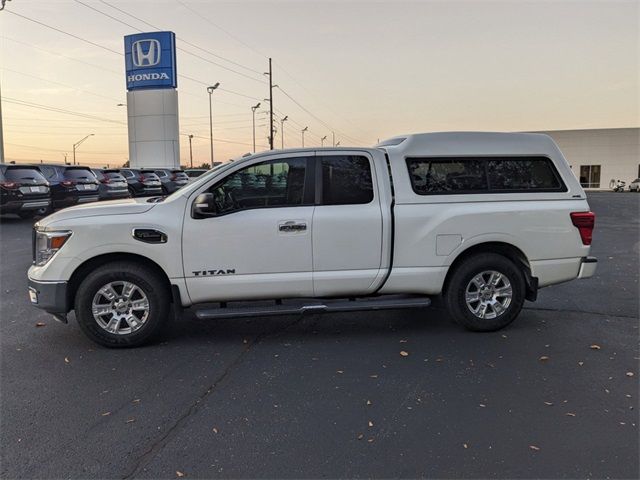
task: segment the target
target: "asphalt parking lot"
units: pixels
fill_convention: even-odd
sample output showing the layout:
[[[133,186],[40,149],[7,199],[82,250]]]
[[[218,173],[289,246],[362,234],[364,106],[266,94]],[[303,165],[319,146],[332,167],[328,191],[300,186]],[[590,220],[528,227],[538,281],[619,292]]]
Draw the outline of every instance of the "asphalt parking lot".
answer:
[[[28,304],[25,275],[31,260],[31,222],[7,216],[0,220],[1,338],[0,390],[1,478],[282,478],[393,477],[482,478],[639,478],[638,403],[638,287],[640,194],[596,193],[588,198],[597,216],[593,252],[599,259],[598,276],[541,290],[537,303],[529,303],[514,325],[496,334],[472,334],[451,323],[441,309],[242,320],[201,321],[189,313],[170,326],[161,343],[132,350],[110,350],[98,347],[84,337],[73,319],[65,326]]]

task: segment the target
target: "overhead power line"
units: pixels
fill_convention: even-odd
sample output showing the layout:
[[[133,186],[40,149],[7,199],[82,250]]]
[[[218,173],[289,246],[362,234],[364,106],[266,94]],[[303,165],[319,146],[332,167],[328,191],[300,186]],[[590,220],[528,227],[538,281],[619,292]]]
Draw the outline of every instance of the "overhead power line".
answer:
[[[262,75],[259,71],[228,59],[217,54],[209,50],[199,46],[181,37],[175,36],[179,41],[229,63],[257,74]],[[263,78],[256,78],[228,67],[220,64],[183,48],[177,47],[178,50],[229,71],[254,81],[264,83]],[[99,0],[104,4],[156,30],[162,30],[161,28],[146,21],[122,9],[103,0]],[[138,31],[142,33],[142,30],[104,12],[86,4],[79,0],[73,0],[78,3],[97,12]]]
[[[3,102],[44,110],[76,116],[98,121],[113,123],[124,125],[127,124],[124,122],[84,113],[72,111],[51,106],[21,100],[8,97],[3,97]]]

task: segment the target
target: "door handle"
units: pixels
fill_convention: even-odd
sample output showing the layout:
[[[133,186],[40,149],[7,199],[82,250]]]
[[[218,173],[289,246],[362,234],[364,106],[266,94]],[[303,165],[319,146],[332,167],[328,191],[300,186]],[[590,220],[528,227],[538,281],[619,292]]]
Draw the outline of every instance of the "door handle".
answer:
[[[307,227],[306,223],[299,223],[292,221],[287,221],[287,222],[280,224],[278,227],[280,232],[290,232],[303,231],[307,229]]]

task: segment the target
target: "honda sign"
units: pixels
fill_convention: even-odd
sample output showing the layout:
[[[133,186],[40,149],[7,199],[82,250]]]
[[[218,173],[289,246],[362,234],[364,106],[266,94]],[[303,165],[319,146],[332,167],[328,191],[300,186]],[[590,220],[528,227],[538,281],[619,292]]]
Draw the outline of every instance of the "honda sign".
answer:
[[[124,36],[125,50],[126,80],[127,90],[144,89],[177,88],[175,41],[175,34],[171,32],[151,32]]]

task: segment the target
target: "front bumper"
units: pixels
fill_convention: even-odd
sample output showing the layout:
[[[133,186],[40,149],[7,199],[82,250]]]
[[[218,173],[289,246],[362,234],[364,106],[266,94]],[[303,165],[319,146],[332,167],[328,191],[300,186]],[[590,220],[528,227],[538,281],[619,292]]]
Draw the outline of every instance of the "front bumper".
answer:
[[[67,292],[69,284],[65,281],[55,282],[40,282],[29,278],[28,283],[28,288],[30,300],[33,305],[44,310],[49,313],[56,315],[65,315],[69,310],[69,305]]]
[[[581,261],[579,272],[577,278],[581,279],[588,278],[592,277],[595,273],[597,268],[597,262],[598,262],[596,257],[584,257]]]

